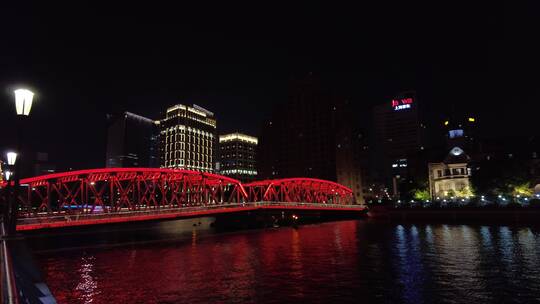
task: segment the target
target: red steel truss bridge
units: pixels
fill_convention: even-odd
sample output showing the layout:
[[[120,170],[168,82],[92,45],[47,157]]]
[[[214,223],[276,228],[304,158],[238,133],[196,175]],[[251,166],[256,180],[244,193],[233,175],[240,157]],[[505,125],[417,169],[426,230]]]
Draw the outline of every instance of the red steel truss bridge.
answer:
[[[260,181],[244,184],[235,179],[215,174],[186,170],[147,168],[104,168],[58,173],[23,179],[21,181],[22,188],[17,199],[19,208],[18,212],[17,227],[18,231],[63,227],[167,219],[187,218],[264,209],[362,212],[364,207],[354,204],[354,197],[351,189],[336,183],[324,180],[308,178],[291,178]]]

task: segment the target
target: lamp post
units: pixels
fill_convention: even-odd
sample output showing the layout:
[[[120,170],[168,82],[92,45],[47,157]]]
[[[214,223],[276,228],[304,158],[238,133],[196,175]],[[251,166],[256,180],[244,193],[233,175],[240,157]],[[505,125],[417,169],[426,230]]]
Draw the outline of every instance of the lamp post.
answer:
[[[12,194],[13,188],[12,186],[13,168],[16,162],[17,157],[17,153],[11,151],[6,153],[6,158],[7,160],[6,165],[6,169],[4,173],[5,175],[6,185],[4,190],[4,194],[5,204],[3,207],[3,215],[4,223],[6,228],[11,227],[11,217],[13,205]]]
[[[15,167],[13,176],[14,178],[14,188],[12,194],[8,203],[10,211],[8,214],[9,220],[6,222],[10,225],[7,228],[8,235],[15,234],[18,209],[18,200],[20,188],[21,164],[22,155],[23,133],[24,122],[30,114],[34,95],[34,93],[27,89],[22,88],[14,91],[15,99],[15,105],[17,117],[17,152],[9,152],[7,156],[8,160],[8,164]]]
[[[10,166],[16,165],[15,164],[18,154],[15,152],[11,152],[11,151],[6,153],[7,163]]]
[[[18,116],[29,116],[32,105],[34,93],[31,91],[27,89],[18,89],[14,91],[15,96],[16,110]]]

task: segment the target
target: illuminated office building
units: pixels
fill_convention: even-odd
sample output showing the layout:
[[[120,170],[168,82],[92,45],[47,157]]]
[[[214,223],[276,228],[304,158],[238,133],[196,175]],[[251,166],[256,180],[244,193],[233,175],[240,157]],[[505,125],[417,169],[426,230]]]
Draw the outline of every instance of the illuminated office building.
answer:
[[[397,195],[396,178],[399,179],[407,178],[415,175],[416,168],[420,168],[423,175],[426,167],[419,163],[420,155],[425,148],[425,131],[426,127],[421,118],[421,113],[415,92],[406,92],[400,94],[387,102],[379,105],[375,107],[373,112],[374,128],[374,163],[375,163],[373,175],[379,180],[394,190],[394,195]]]
[[[216,160],[215,158],[216,138],[216,120],[213,113],[197,105],[189,106],[179,104],[167,109],[166,117],[160,121],[160,153],[161,167],[193,170],[205,172],[214,172]]]
[[[244,182],[251,181],[257,176],[256,163],[256,154],[258,139],[255,137],[239,133],[233,133],[219,136],[220,158],[220,174],[234,178]]]

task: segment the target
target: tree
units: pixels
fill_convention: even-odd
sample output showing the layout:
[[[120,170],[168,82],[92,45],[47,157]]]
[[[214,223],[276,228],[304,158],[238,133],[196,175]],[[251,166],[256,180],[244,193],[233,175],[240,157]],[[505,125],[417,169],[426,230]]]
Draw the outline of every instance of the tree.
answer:
[[[431,196],[429,190],[424,188],[425,189],[415,189],[413,195],[414,199],[417,200],[421,201],[425,201],[429,200]]]
[[[530,183],[530,182],[521,182],[523,183],[519,183],[512,185],[513,189],[512,191],[512,195],[516,196],[521,195],[519,196],[529,197],[533,195],[534,194],[534,190],[531,188]]]
[[[430,198],[428,183],[426,180],[420,179],[413,180],[412,179],[402,181],[399,187],[401,195],[401,199],[408,200],[412,199],[419,200],[429,200]]]
[[[514,159],[498,160],[485,160],[475,164],[476,170],[473,170],[473,173],[471,177],[471,182],[473,186],[480,194],[494,195],[507,195],[513,193],[515,185],[522,185],[529,181],[530,176],[528,171],[526,162]]]
[[[474,196],[474,194],[471,188],[472,187],[464,187],[463,189],[459,190],[456,191],[456,196],[462,198],[468,198]]]

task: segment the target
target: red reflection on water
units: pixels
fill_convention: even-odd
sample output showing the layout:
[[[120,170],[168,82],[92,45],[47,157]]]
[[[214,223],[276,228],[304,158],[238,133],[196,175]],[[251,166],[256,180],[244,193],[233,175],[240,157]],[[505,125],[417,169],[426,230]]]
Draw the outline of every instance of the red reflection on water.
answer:
[[[357,254],[356,221],[347,221],[299,227],[298,229],[288,228],[238,232],[229,234],[213,234],[200,238],[194,230],[191,240],[180,241],[173,243],[158,243],[80,252],[64,252],[42,256],[40,261],[48,284],[59,303],[195,303],[226,302],[230,303],[279,302],[285,300],[318,300],[326,290],[339,288],[336,276],[355,268]]]

